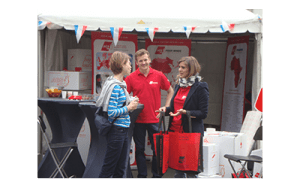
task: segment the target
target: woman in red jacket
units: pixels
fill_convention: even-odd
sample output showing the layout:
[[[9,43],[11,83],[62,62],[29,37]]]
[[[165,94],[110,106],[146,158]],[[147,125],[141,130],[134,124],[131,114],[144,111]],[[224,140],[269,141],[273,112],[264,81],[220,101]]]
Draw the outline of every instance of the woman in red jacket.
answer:
[[[208,108],[208,103],[209,95],[208,86],[206,82],[202,82],[200,76],[198,76],[201,68],[197,60],[192,56],[187,56],[189,57],[184,57],[179,60],[179,73],[177,77],[177,83],[174,90],[174,94],[171,100],[169,107],[162,107],[157,111],[164,111],[166,115],[170,115],[168,131],[173,132],[189,132],[188,124],[188,120],[186,114],[189,110],[192,118],[192,132],[204,134],[204,130],[203,119],[207,118]],[[187,173],[180,171],[176,171],[174,178],[194,177],[198,174],[194,173]]]

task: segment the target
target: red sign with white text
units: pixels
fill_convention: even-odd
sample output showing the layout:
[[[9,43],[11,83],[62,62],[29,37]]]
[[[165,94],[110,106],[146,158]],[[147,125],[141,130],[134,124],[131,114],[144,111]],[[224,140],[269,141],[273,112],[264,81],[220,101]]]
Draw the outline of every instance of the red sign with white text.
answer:
[[[174,88],[176,84],[176,78],[179,72],[178,71],[179,67],[177,62],[183,57],[188,56],[190,56],[191,52],[191,40],[189,39],[154,39],[153,42],[149,39],[145,39],[145,48],[149,51],[151,60],[152,60],[150,65],[152,68],[157,70],[163,72],[170,82],[172,87]],[[167,92],[166,91],[162,91],[161,98],[161,102],[164,106],[167,94]]]
[[[111,56],[114,51],[121,51],[127,53],[131,57],[131,61],[133,72],[135,69],[135,53],[137,50],[137,34],[121,34],[121,35],[116,47],[114,44],[112,36],[110,32],[91,32],[92,48],[92,94],[100,94],[102,86],[108,76],[112,75],[109,65],[109,61]]]

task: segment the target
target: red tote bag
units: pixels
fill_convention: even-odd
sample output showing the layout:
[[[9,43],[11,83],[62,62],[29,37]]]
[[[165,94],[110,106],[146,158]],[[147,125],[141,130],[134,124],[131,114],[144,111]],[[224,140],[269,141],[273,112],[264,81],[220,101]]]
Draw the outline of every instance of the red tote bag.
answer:
[[[167,170],[169,165],[168,166],[169,160],[169,136],[168,132],[165,131],[165,120],[164,122],[165,113],[163,112],[159,112],[161,113],[160,115],[159,126],[163,127],[159,133],[153,134],[153,138],[155,151],[157,162],[157,164],[158,174],[162,176]]]
[[[169,132],[169,139],[170,145],[169,150],[170,148],[169,155],[169,167],[176,170],[184,171],[188,172],[190,172],[188,171],[201,173],[203,170],[203,139],[201,133],[192,133],[190,112],[188,111],[187,110],[187,114],[189,121],[189,133]]]

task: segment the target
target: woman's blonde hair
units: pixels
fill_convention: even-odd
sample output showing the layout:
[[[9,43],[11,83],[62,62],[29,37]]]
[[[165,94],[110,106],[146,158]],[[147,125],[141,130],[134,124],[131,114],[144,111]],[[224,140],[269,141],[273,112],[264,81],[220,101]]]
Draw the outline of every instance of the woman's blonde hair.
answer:
[[[115,51],[112,55],[109,62],[110,69],[113,73],[113,74],[117,75],[115,74],[119,74],[121,73],[123,69],[123,65],[126,64],[127,61],[130,60],[130,56],[127,54],[123,52],[117,51]]]
[[[182,62],[184,62],[187,66],[189,69],[189,73],[187,77],[188,78],[192,76],[194,76],[198,73],[200,73],[201,69],[201,67],[196,58],[192,56],[185,56],[187,57],[183,57],[178,61],[178,65]],[[180,78],[179,73],[177,76],[177,84],[179,79]]]

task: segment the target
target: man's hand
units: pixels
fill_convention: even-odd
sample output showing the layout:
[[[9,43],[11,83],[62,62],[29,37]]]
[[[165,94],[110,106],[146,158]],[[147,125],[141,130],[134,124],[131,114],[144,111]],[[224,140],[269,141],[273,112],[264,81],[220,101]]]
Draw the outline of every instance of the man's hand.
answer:
[[[160,113],[159,112],[166,112],[166,107],[163,107],[159,108],[159,110],[154,111],[159,113],[159,114],[155,117],[159,119],[160,117]]]

